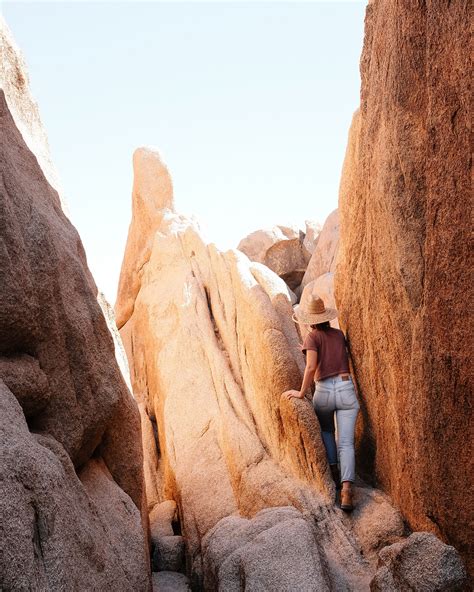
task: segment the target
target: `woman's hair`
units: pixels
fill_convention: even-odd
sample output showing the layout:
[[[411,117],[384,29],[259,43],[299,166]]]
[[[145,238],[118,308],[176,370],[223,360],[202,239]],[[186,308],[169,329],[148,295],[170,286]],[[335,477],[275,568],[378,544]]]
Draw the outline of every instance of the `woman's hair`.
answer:
[[[320,323],[316,324],[312,324],[311,327],[312,329],[323,330],[323,331],[329,328],[330,328],[330,322],[328,321],[327,321]]]

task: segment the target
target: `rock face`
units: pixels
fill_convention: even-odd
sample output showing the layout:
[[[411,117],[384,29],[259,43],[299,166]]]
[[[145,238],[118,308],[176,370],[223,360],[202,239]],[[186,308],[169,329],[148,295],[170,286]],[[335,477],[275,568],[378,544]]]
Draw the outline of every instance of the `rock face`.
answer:
[[[2,44],[0,104],[1,223],[0,342],[0,527],[0,589],[5,590],[35,589],[42,590],[91,589],[104,590],[149,590],[148,553],[141,515],[144,505],[139,414],[115,361],[113,341],[97,300],[97,289],[88,269],[79,236],[63,212],[57,191],[53,187],[54,177],[37,109],[30,95],[24,65],[4,24],[0,30]],[[146,527],[147,517],[143,511],[143,521]]]
[[[261,229],[251,233],[240,241],[237,248],[248,256],[249,259],[260,263],[264,263],[266,254],[270,247],[282,241],[298,239],[300,234],[297,229],[281,226],[275,226],[269,229]]]
[[[154,188],[142,184],[141,163],[160,158],[158,152],[142,148],[134,154],[133,217],[128,240],[133,250],[136,244],[135,229],[146,227],[140,213],[153,211],[147,201],[163,204],[147,222],[148,234],[140,238],[150,247],[138,270],[126,253],[120,279],[125,293],[119,293],[116,309],[119,327],[129,361],[132,384],[144,422],[157,427],[153,437],[146,437],[145,458],[151,453],[156,472],[149,485],[157,500],[150,514],[155,551],[156,581],[168,580],[169,569],[181,569],[184,542],[186,571],[196,589],[240,591],[244,580],[249,589],[288,592],[295,590],[367,590],[376,570],[377,553],[383,546],[403,540],[404,526],[400,515],[385,495],[359,483],[355,490],[357,509],[349,520],[333,503],[334,486],[330,478],[315,412],[308,401],[280,399],[284,389],[299,387],[303,367],[288,289],[275,273],[235,250],[224,252],[204,243],[194,222],[173,212],[172,196],[158,195]],[[151,167],[162,175],[170,176],[161,161]],[[156,179],[158,187],[171,187],[170,179]],[[130,285],[138,288],[134,302],[130,298]]]
[[[470,156],[470,61],[466,49],[469,37],[469,2],[461,0],[455,3],[419,3],[409,8],[401,3],[375,1],[367,7],[365,42],[361,62],[362,85],[360,111],[355,114],[351,129],[340,190],[341,243],[336,282],[336,300],[349,338],[362,398],[363,426],[359,434],[359,465],[392,495],[413,528],[430,530],[456,547],[473,569],[472,529],[473,509],[466,487],[471,471],[471,453],[467,440],[472,420],[473,377],[471,356],[472,328],[469,306],[473,300],[472,267]]]
[[[339,241],[339,213],[336,209],[327,218],[320,233],[316,246],[309,262],[301,284],[303,288],[310,282],[329,272],[334,273],[336,266],[337,256]]]
[[[252,233],[240,241],[238,249],[247,255],[250,260],[264,264],[281,277],[292,291],[296,290],[301,283],[311,254],[308,248],[313,249],[317,239],[318,228],[316,224],[308,226],[309,222],[306,223],[309,229],[310,235],[307,239],[305,234],[297,229],[283,226],[276,226],[268,230],[259,230]]]
[[[467,588],[467,574],[458,554],[454,548],[444,544],[431,533],[414,533],[404,541],[385,547],[379,554],[379,569],[370,586],[371,592],[392,592],[396,590],[415,590],[421,592],[464,592]]]

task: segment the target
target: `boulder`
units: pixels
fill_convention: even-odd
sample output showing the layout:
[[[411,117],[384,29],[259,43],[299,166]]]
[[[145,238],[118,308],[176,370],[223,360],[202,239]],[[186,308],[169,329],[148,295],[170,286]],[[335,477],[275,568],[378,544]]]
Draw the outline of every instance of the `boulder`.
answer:
[[[303,242],[303,245],[306,250],[308,258],[308,262],[317,246],[317,245],[321,231],[321,227],[320,223],[313,220],[305,220],[305,234]]]
[[[312,255],[301,283],[302,289],[310,282],[316,279],[326,273],[335,271],[338,253],[339,237],[339,214],[338,210],[334,210],[328,217],[325,222],[319,235],[317,243]]]
[[[206,536],[203,542],[205,569],[204,588],[211,590],[224,590],[228,592],[241,592],[241,582],[245,582],[245,588],[251,590],[271,590],[275,592],[313,592],[318,591],[329,592],[332,588],[323,568],[322,561],[311,523],[299,511],[292,507],[263,509],[250,520],[235,516],[230,516],[220,521]]]
[[[185,565],[185,548],[183,536],[173,535],[171,536],[161,536],[155,539],[153,553],[152,565],[153,571],[172,571],[179,572],[184,571]]]
[[[462,592],[468,589],[469,585],[466,571],[460,556],[454,548],[443,543],[432,534],[425,532],[415,532],[403,541],[384,547],[379,554],[379,568],[370,585],[371,592],[402,592],[406,591],[427,592]]]
[[[115,359],[113,341],[97,299],[98,292],[88,268],[80,238],[64,212],[39,113],[30,94],[25,66],[4,22],[0,22],[2,52],[0,60],[0,145],[2,233],[0,267],[0,382],[2,386],[0,422],[2,460],[0,464],[2,551],[0,555],[0,589],[28,589],[55,590],[77,589],[126,590],[149,590],[151,585],[146,534],[147,523],[138,409],[128,390]]]
[[[271,228],[258,230],[251,233],[241,240],[237,248],[248,256],[250,260],[255,262],[264,263],[266,253],[271,246],[282,241],[291,240],[296,239],[300,237],[300,233],[298,229],[294,229],[290,227],[278,226],[274,226]]]
[[[388,491],[414,530],[429,530],[458,549],[473,570],[473,505],[466,504],[466,480],[470,474],[471,452],[465,440],[472,426],[473,377],[471,355],[472,326],[470,304],[473,300],[471,213],[470,100],[469,21],[469,2],[465,0],[455,3],[421,3],[409,8],[401,3],[375,1],[367,7],[365,39],[361,63],[361,104],[352,121],[340,188],[341,240],[335,292],[342,327],[347,331],[361,395],[362,422],[358,437],[358,464],[364,475]]]
[[[153,592],[191,592],[191,589],[189,579],[183,574],[170,571],[163,571],[159,572],[152,573],[153,585]]]
[[[173,523],[178,521],[177,512],[177,506],[175,500],[167,500],[155,505],[151,511],[149,516],[150,520],[150,528],[152,540],[154,543],[161,537],[167,537],[175,535],[173,528]]]
[[[77,474],[69,456],[63,446],[51,435],[31,433],[19,403],[0,379],[0,523],[2,535],[0,539],[0,589],[5,590],[35,589],[40,590],[94,589],[108,591],[121,590],[128,591],[149,591],[148,559],[145,552],[144,537],[139,510],[131,498],[119,486],[101,459],[90,459]]]
[[[263,263],[283,279],[287,284],[291,290],[295,290],[300,284],[305,272],[307,264],[307,260],[304,247],[300,238],[281,241],[272,245],[266,252]]]

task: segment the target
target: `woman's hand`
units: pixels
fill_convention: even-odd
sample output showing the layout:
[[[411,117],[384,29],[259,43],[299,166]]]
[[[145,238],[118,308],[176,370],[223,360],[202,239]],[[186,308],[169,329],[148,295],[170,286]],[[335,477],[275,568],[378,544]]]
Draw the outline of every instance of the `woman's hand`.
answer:
[[[302,395],[301,397],[300,391],[292,389],[292,390],[285,391],[282,395],[282,397],[284,397],[289,400],[292,398],[297,398],[302,399],[303,397]]]

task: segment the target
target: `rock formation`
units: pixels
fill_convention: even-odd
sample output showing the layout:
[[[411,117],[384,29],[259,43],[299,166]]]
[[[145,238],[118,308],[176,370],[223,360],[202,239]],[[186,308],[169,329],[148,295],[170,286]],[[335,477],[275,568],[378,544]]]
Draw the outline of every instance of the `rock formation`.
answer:
[[[248,256],[249,260],[264,263],[266,254],[269,248],[282,241],[298,239],[300,237],[300,233],[298,229],[284,226],[275,226],[268,229],[262,229],[252,232],[241,240],[237,248]]]
[[[361,109],[355,114],[350,133],[340,190],[341,236],[340,256],[336,279],[336,298],[349,338],[362,398],[363,424],[359,434],[359,466],[392,495],[413,528],[429,530],[456,547],[473,569],[472,527],[473,506],[468,489],[472,453],[468,442],[472,424],[472,325],[469,307],[473,300],[471,219],[470,80],[469,31],[470,5],[468,1],[406,4],[376,0],[367,7],[365,40],[361,61]]]
[[[339,215],[338,210],[334,210],[327,218],[319,235],[318,241],[312,255],[301,283],[302,289],[310,282],[315,280],[326,273],[333,273],[336,267],[339,239]]]
[[[63,211],[37,107],[31,97],[25,67],[5,25],[0,23],[1,58],[0,81],[1,248],[0,369],[0,589],[4,590],[115,590],[146,591],[151,589],[146,536],[147,518],[144,500],[142,460],[138,411],[115,362],[113,341],[97,300],[97,289],[89,272],[80,238]]]
[[[319,225],[307,221],[306,226],[309,234],[284,226],[276,226],[268,230],[259,230],[252,233],[240,241],[238,249],[247,255],[250,260],[264,264],[281,277],[292,291],[297,290],[301,283],[309,261],[317,243],[319,234]]]
[[[171,188],[170,176],[156,151],[144,148],[135,151],[132,214],[128,243],[134,251],[139,240],[147,245],[146,256],[137,263],[125,252],[116,310],[120,331],[129,361],[132,384],[146,426],[144,450],[156,472],[147,484],[156,503],[150,506],[156,580],[181,579],[179,571],[188,573],[196,589],[236,591],[244,589],[282,591],[367,590],[377,570],[377,552],[389,544],[404,541],[405,529],[401,516],[386,496],[360,482],[356,488],[357,509],[349,519],[334,504],[334,487],[329,474],[315,413],[308,401],[280,399],[282,391],[299,386],[303,365],[287,286],[274,272],[237,251],[222,252],[202,240],[195,222],[174,212],[172,193],[160,193],[157,187]],[[146,171],[161,175],[154,188]],[[185,566],[182,560],[183,543],[185,548]]]

